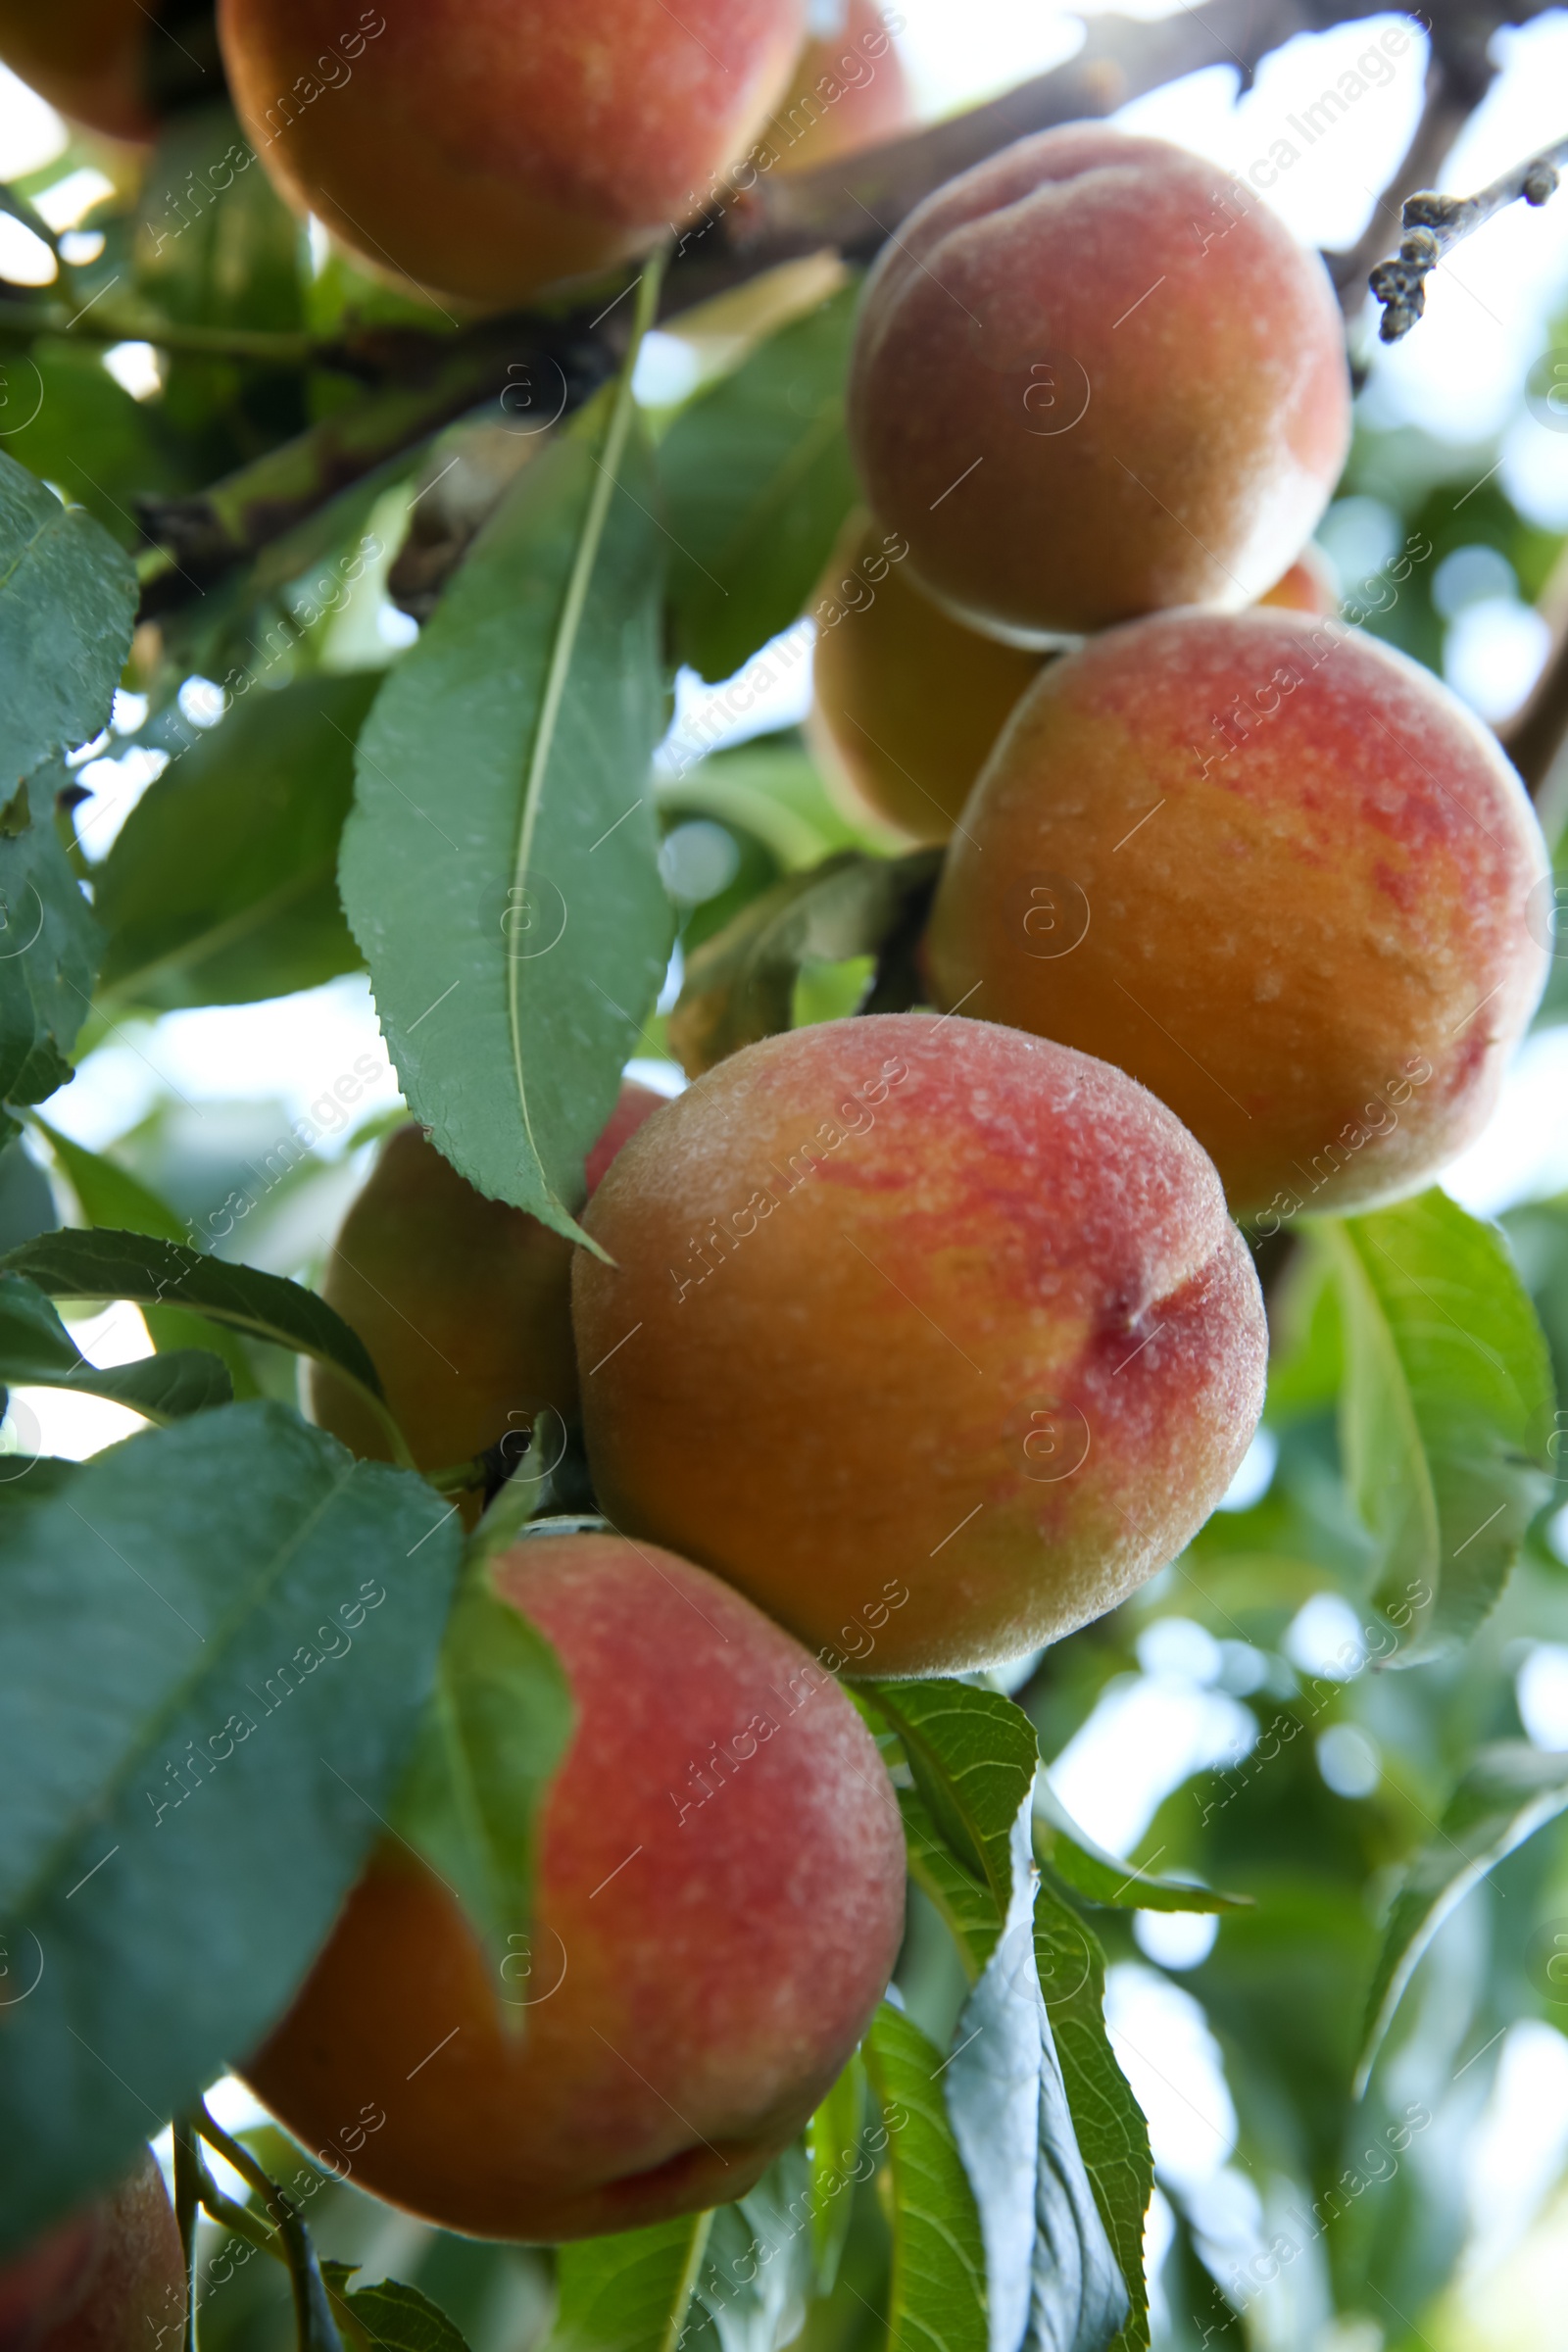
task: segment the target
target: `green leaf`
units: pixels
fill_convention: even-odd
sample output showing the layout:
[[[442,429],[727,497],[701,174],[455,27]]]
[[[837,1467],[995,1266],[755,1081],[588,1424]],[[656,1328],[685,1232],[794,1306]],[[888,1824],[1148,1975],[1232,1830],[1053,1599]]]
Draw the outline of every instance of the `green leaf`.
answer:
[[[669,1019],[669,1040],[689,1077],[702,1074],[741,1047],[790,1027],[796,984],[806,964],[880,953],[926,903],[941,862],[941,852],[923,849],[892,860],[852,850],[838,853],[808,872],[787,875],[756,898],[690,956],[679,1002]]]
[[[843,426],[845,383],[858,290],[847,285],[814,312],[771,336],[729,375],[687,405],[660,445],[659,469],[672,549],[670,584],[679,655],[711,681],[729,677],[758,648],[800,616],[858,493]]]
[[[199,1350],[179,1350],[111,1367],[98,1368],[86,1360],[43,1292],[17,1273],[0,1273],[0,1385],[52,1387],[108,1397],[163,1424],[233,1400],[228,1370],[218,1357]]]
[[[16,1995],[0,2036],[0,2112],[26,2125],[0,2136],[0,2254],[13,2250],[122,2171],[139,2141],[265,2032],[293,1991],[375,1837],[422,1705],[457,1565],[458,1536],[441,1499],[412,1474],[361,1461],[282,1406],[246,1403],[137,1437],[88,1462],[54,1498],[8,1516],[0,1534],[0,1768],[9,1796],[0,1823],[0,1904]]]
[[[44,762],[89,740],[106,725],[129,646],[137,596],[135,574],[127,558],[94,519],[79,509],[71,510],[12,457],[0,452],[0,675],[6,686],[0,701],[0,800],[9,800],[18,782]],[[11,928],[19,922],[23,908],[8,888],[13,878],[0,859],[0,881]]]
[[[681,2339],[684,2352],[779,2352],[799,2335],[816,2283],[810,2226],[811,2202],[810,2171],[804,2151],[798,2143],[783,2151],[745,2197],[715,2211]]]
[[[1416,1663],[1468,1637],[1495,1602],[1532,1519],[1551,1492],[1546,1460],[1554,1404],[1547,1348],[1498,1229],[1471,1218],[1442,1192],[1434,1190],[1397,1206],[1315,1227],[1338,1276],[1344,1312],[1347,1370],[1341,1404],[1342,1446],[1356,1506],[1382,1551],[1375,1604],[1410,1637],[1390,1662]]]
[[[314,675],[273,693],[258,690],[164,772],[133,810],[95,877],[94,908],[108,935],[100,986],[116,999],[155,1009],[249,1002],[303,990],[360,966],[361,958],[338,903],[336,875],[339,837],[352,798],[355,740],[381,681],[378,674]]]
[[[917,1789],[936,1829],[957,1858],[990,1891],[999,1920],[1004,1919],[1012,1899],[1014,1877],[1013,1836],[1020,1809],[1029,1801],[1038,1768],[1038,1740],[1027,1715],[1004,1694],[953,1680],[935,1679],[925,1682],[876,1683],[866,1686],[867,1694],[898,1737]]]
[[[190,1248],[124,1230],[63,1230],[28,1242],[0,1261],[0,1270],[23,1274],[53,1298],[127,1299],[143,1306],[183,1305],[229,1328],[314,1357],[346,1374],[387,1419],[376,1370],[361,1340],[321,1298],[287,1279],[207,1255]]]
[[[355,2290],[348,2284],[361,2266],[328,2260],[319,2265],[334,2316],[351,2352],[469,2352],[465,2337],[444,2312],[417,2288],[388,2278]]]
[[[59,484],[74,504],[85,509],[115,540],[133,554],[144,541],[133,504],[141,493],[171,494],[194,485],[174,461],[172,438],[163,431],[158,403],[138,402],[106,370],[102,348],[47,336],[33,342],[25,355],[7,359],[7,416],[26,418],[7,429],[7,451],[40,480]]]
[[[649,766],[662,713],[659,627],[662,540],[653,520],[650,466],[625,376],[522,472],[454,578],[418,644],[391,673],[360,740],[356,804],[344,832],[340,876],[345,909],[369,965],[381,1023],[409,1104],[446,1156],[481,1193],[529,1210],[554,1229],[576,1238],[584,1152],[601,1132],[665,968],[675,925],[658,874]]]
[[[1129,2315],[1113,2352],[1141,2352],[1150,2340],[1143,2231],[1154,2181],[1147,2122],[1111,2048],[1104,2019],[1104,1956],[1098,1939],[1077,1912],[1047,1884],[1039,1890],[1033,1915],[1036,1963],[1075,2135],[1103,2228],[1115,2255],[1128,2298]]]
[[[674,2352],[683,2332],[713,2218],[705,2212],[618,2235],[564,2246],[558,2258],[559,2311],[543,2352]]]
[[[853,2058],[812,2117],[805,2137],[809,2176],[810,2238],[816,2292],[830,2293],[835,2282],[853,2210],[853,2173],[861,2141],[866,2086],[863,2064],[858,2054]]]
[[[888,2315],[889,2342],[895,2346],[927,2345],[934,2352],[990,2352],[985,2250],[977,2205],[948,2116],[941,2085],[942,2053],[903,2012],[884,2002],[877,2010],[863,2049],[866,2069],[888,2130],[893,2192],[894,2254]]]
[[[53,824],[53,781],[66,782],[65,771],[49,768],[18,787],[0,809],[0,1099],[23,1104],[46,1099],[72,1076],[70,1055],[90,1004],[102,937]],[[9,682],[0,702],[0,745],[4,740],[7,709],[26,699],[10,691],[9,681],[19,674],[9,667],[5,642],[4,590],[0,588],[0,676]]]
[[[1431,1839],[1419,1850],[1408,1868],[1386,1930],[1368,1999],[1363,2044],[1356,2079],[1357,2096],[1364,2090],[1373,2064],[1415,1969],[1445,1921],[1481,1879],[1542,1827],[1568,1808],[1568,1755],[1510,1740],[1482,1749],[1456,1788]]]
[[[187,1246],[191,1228],[161,1196],[117,1162],[76,1143],[32,1113],[30,1123],[44,1139],[76,1199],[81,1215],[89,1226],[131,1233]],[[227,1368],[234,1396],[243,1400],[261,1394],[242,1340],[235,1331],[185,1308],[144,1304],[143,1317],[155,1348],[160,1353],[194,1348],[217,1354]]]
[[[1102,2352],[1143,2293],[1123,2280],[1118,2245],[1076,2138],[1077,2115],[1054,2043],[1045,1995],[1081,1989],[1042,1965],[1058,1923],[1038,1921],[1030,1840],[1039,1749],[1033,1726],[1014,1702],[994,1691],[953,1681],[872,1686],[869,1695],[898,1738],[916,1788],[901,1791],[912,1874],[948,1919],[973,1982],[945,2070],[947,2107],[977,2199],[987,2255],[994,2332],[1008,2342]],[[1097,2033],[1103,2053],[1088,2120],[1099,2127],[1106,2082],[1118,2075],[1098,2007],[1072,2011],[1075,2024]]]
[[[1223,1912],[1251,1906],[1252,1897],[1227,1893],[1152,1873],[1106,1853],[1071,1819],[1052,1788],[1048,1774],[1042,1771],[1036,1785],[1034,1804],[1034,1845],[1037,1859],[1052,1866],[1064,1881],[1094,1902],[1107,1907],[1171,1912]]]
[[[568,1685],[552,1645],[523,1615],[494,1592],[488,1548],[476,1544],[442,1646],[436,1678],[396,1810],[397,1829],[459,1892],[477,1931],[493,1952],[519,2027],[538,1984],[529,1936],[539,1812],[550,1781],[569,1742],[575,1717]]]
[[[82,1215],[89,1225],[116,1229],[186,1246],[190,1228],[161,1197],[125,1168],[60,1132],[34,1113],[30,1122],[48,1145],[75,1195]]]

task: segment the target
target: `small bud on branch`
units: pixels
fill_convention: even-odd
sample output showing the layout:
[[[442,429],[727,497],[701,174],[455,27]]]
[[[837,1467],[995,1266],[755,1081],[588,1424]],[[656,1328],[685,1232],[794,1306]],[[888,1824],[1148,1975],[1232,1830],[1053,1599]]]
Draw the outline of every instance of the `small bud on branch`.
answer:
[[[1369,285],[1384,312],[1379,332],[1389,344],[1403,337],[1424,314],[1426,278],[1452,247],[1509,205],[1521,199],[1533,206],[1543,206],[1558,187],[1562,168],[1568,165],[1568,137],[1563,138],[1469,198],[1457,198],[1427,191],[1414,194],[1403,204],[1402,222],[1405,233],[1396,256],[1381,263],[1370,272]]]

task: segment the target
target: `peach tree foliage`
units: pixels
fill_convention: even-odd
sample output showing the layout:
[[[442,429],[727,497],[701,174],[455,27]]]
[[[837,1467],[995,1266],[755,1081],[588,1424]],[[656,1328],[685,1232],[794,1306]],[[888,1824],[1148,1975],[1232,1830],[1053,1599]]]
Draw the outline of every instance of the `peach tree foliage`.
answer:
[[[810,303],[669,411],[645,411],[631,388],[659,279],[645,276],[612,352],[523,322],[518,363],[454,337],[440,396],[370,383],[330,345],[366,316],[423,333],[431,321],[334,265],[318,280],[259,172],[213,196],[187,242],[106,206],[103,256],[70,270],[83,303],[127,270],[146,324],[171,336],[161,393],[133,402],[56,316],[6,321],[8,384],[37,378],[38,408],[0,448],[0,1088],[14,1139],[114,1021],[176,1007],[250,1004],[367,969],[410,1109],[473,1184],[575,1236],[584,1164],[630,1053],[673,1037],[693,1069],[817,1009],[918,1001],[910,951],[934,861],[886,858],[833,812],[792,734],[655,772],[677,662],[715,681],[764,664],[824,564],[855,495],[841,419],[854,282]],[[1447,2277],[1459,2240],[1451,2182],[1355,2170],[1365,2134],[1396,2131],[1384,2044],[1399,2053],[1399,2106],[1434,2114],[1514,2016],[1561,2014],[1532,1937],[1549,1916],[1568,1769],[1519,1741],[1506,1666],[1520,1637],[1568,1635],[1563,1570],[1541,1531],[1558,1488],[1552,1366],[1568,1358],[1568,1204],[1517,1212],[1512,1243],[1435,1194],[1364,1216],[1306,1224],[1276,1306],[1269,1491],[1205,1530],[1146,1610],[1072,1636],[1020,1696],[958,1682],[855,1687],[898,1782],[919,1916],[894,1991],[809,2132],[736,2207],[565,2249],[555,2264],[557,2352],[929,2341],[945,2352],[1132,2352],[1150,2340],[1141,2242],[1153,2176],[1147,2131],[1103,2023],[1105,1967],[1134,1958],[1134,1912],[1218,1912],[1214,1953],[1187,1979],[1220,2038],[1238,2116],[1238,2163],[1288,2184],[1338,2310],[1417,2310]],[[524,1469],[466,1552],[448,1498],[407,1462],[358,1464],[294,1409],[290,1357],[330,1362],[380,1411],[378,1375],[352,1332],[308,1289],[246,1263],[243,1225],[217,1250],[125,1162],[53,1139],[77,1222],[37,1201],[11,1143],[0,1378],[127,1401],[154,1426],[88,1465],[38,1458],[0,1485],[0,2257],[103,2186],[277,2016],[387,1817],[460,1887],[479,1933],[502,1949],[528,1915],[531,1822],[565,1735],[560,1675],[544,1643],[486,1598],[485,1547],[574,1497]],[[1220,1642],[1264,1729],[1256,1764],[1200,1776],[1157,1815],[1142,1869],[1100,1852],[1037,1778],[1162,1614],[1195,1619]],[[356,2288],[353,2263],[315,2259],[309,2230],[368,2242],[352,2190],[265,2132],[202,2343],[238,2343],[272,2256],[254,2241],[277,2180],[307,2223],[287,2239],[302,2343],[477,2344],[508,2258],[456,2240],[423,2243],[407,2284]],[[533,431],[507,386],[555,384],[572,396],[468,538],[454,525],[417,641],[391,659],[363,639],[346,673],[329,641],[393,492],[433,482],[466,427]],[[105,858],[75,837],[73,756],[107,727],[139,602],[161,633],[128,747],[168,757]],[[1176,2242],[1162,2283],[1184,2342],[1235,2341],[1259,2281],[1209,2276],[1174,2185]],[[1356,1611],[1363,1647],[1409,1671],[1357,1681],[1293,1666],[1283,1637],[1300,1602],[1328,1589]],[[80,1360],[57,1302],[127,1300],[144,1308],[156,1354],[105,1372]],[[1352,1801],[1324,1786],[1314,1742],[1346,1721],[1399,1752],[1398,1786]],[[698,820],[731,844],[732,879],[704,902],[671,893],[660,840]],[[220,109],[177,117],[147,187],[205,173],[235,134]],[[1497,1914],[1496,1950],[1469,1979],[1439,1931],[1462,1900]],[[178,698],[192,675],[223,686],[221,722],[199,732]],[[322,458],[327,427],[370,454],[345,486]],[[1416,2024],[1404,1990],[1424,1969],[1450,2022]],[[688,976],[666,1029],[655,1009],[676,943]],[[295,486],[286,529],[257,527],[283,480]],[[164,514],[167,550],[150,553],[132,517]],[[1488,531],[1516,525],[1494,489]]]

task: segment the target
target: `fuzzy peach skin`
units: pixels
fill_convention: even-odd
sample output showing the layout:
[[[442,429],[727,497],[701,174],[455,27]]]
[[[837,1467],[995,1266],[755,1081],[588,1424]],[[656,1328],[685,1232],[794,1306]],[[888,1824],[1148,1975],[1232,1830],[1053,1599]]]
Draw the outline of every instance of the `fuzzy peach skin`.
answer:
[[[384,0],[357,12],[334,0],[220,0],[219,28],[231,90],[248,135],[286,200],[317,215],[370,269],[480,305],[513,304],[629,260],[704,210],[786,85],[805,31],[804,0],[683,0],[678,11],[649,0]]]
[[[1302,612],[1323,617],[1335,615],[1340,612],[1341,599],[1326,559],[1310,544],[1290,567],[1258,601],[1263,607]]]
[[[157,129],[144,87],[150,21],[147,9],[130,0],[0,0],[0,60],[58,110],[109,135],[129,140],[151,139]]]
[[[601,1535],[533,1538],[496,1564],[496,1588],[556,1645],[577,1713],[570,1746],[546,1798],[529,1952],[492,1968],[443,1885],[390,1842],[368,1866],[288,2016],[244,2072],[258,2093],[309,2149],[327,2148],[353,2120],[379,2114],[354,2157],[356,2183],[433,2222],[473,2235],[549,2241],[624,2230],[740,2197],[804,2125],[850,2056],[890,1976],[903,1931],[905,1864],[899,1810],[875,1745],[834,1679],[738,1593],[670,1553]]]
[[[851,370],[848,424],[868,503],[880,525],[907,536],[916,576],[965,620],[1019,642],[1042,644],[1175,604],[1244,605],[1262,595],[1303,544],[1327,502],[1349,444],[1349,396],[1341,315],[1325,269],[1255,196],[1209,164],[1163,142],[1085,123],[1028,137],[954,180],[921,204],[885,247],[866,283]]]
[[[952,617],[910,580],[902,538],[884,534],[862,514],[848,520],[808,609],[816,619],[812,706],[807,733],[825,777],[852,817],[868,813],[914,843],[937,844],[947,841],[1003,724],[1039,668],[1039,657],[983,635]]]
[[[147,2348],[180,2344],[186,2310],[186,2283],[178,2229],[159,2166],[145,2148],[132,2172],[110,2196],[61,2226],[18,2260],[0,2267],[0,2352],[147,2352]]]
[[[585,1221],[613,1266],[579,1251],[572,1286],[587,1445],[602,1507],[626,1532],[677,1546],[733,1582],[806,1641],[877,1677],[957,1672],[1009,1659],[1101,1614],[1175,1555],[1216,1504],[1248,1446],[1261,1405],[1266,1331],[1256,1279],[1209,1163],[1171,1114],[1115,1069],[1010,1030],[930,1013],[847,1019],[764,1040],[725,1061],[644,1124],[603,1183]]]
[[[874,0],[849,0],[839,32],[809,40],[800,55],[791,86],[772,114],[758,141],[761,161],[782,172],[815,170],[897,135],[913,123],[913,98],[884,13]]]
[[[368,1182],[348,1211],[320,1284],[322,1296],[366,1342],[387,1398],[420,1470],[435,1471],[472,1459],[549,1405],[569,1420],[577,1414],[577,1385],[569,1313],[571,1244],[523,1211],[477,1194],[412,1123],[389,1136]],[[365,1458],[391,1459],[388,1434],[359,1394],[323,1364],[312,1363],[308,1385],[313,1418]],[[590,1195],[622,1143],[662,1098],[629,1080],[584,1169]]]
[[[1070,1044],[1124,1067],[1170,1104],[1214,1158],[1237,1215],[1352,1208],[1419,1188],[1485,1124],[1505,1061],[1541,996],[1547,955],[1531,900],[1548,870],[1546,848],[1522,785],[1493,737],[1429,671],[1342,623],[1260,610],[1228,617],[1188,611],[1112,630],[1047,669],[1013,714],[968,805],[935,900],[925,957],[937,1002]]]

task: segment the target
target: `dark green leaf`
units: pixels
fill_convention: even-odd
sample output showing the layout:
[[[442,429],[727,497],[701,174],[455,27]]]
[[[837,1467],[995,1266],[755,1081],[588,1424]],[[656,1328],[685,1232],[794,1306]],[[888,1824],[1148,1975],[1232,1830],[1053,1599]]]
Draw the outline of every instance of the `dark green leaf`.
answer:
[[[827,2294],[835,2283],[853,2208],[853,2181],[860,2147],[866,2088],[863,2062],[856,2055],[812,2117],[805,2138],[809,2174],[810,2238],[817,2293]]]
[[[59,484],[73,502],[94,515],[113,539],[134,554],[143,539],[133,507],[138,494],[173,493],[188,486],[161,425],[156,403],[138,402],[106,370],[101,348],[42,337],[24,356],[7,360],[7,416],[20,413],[27,420],[7,430],[7,450],[39,479]]]
[[[1117,2238],[1075,2137],[1078,2117],[1053,2038],[1045,1997],[1082,1992],[1066,1974],[1041,1966],[1060,1923],[1036,1920],[1030,1835],[1039,1756],[1035,1730],[1021,1710],[1000,1693],[953,1681],[873,1685],[869,1696],[898,1737],[916,1788],[901,1791],[912,1874],[948,1919],[975,1985],[958,2021],[946,2072],[948,2111],[978,2200],[996,2325],[1009,2340],[1078,2352],[1103,2352],[1143,2293],[1123,2282],[1118,2242],[1133,2225],[1125,2211],[1116,2216]],[[1073,2087],[1092,2090],[1087,2121],[1099,2132],[1111,2082],[1131,2100],[1108,2047],[1099,1999],[1071,2011],[1074,2026],[1100,2047],[1075,2066]],[[1135,2217],[1139,2243],[1147,2191]]]
[[[52,1298],[128,1299],[142,1306],[178,1305],[192,1308],[215,1322],[327,1362],[343,1372],[383,1411],[379,1379],[362,1341],[321,1298],[283,1278],[203,1254],[196,1250],[130,1231],[63,1230],[24,1245],[0,1263],[0,1270],[23,1274]]]
[[[9,454],[0,453],[0,799],[8,801],[18,782],[44,762],[89,740],[105,726],[129,647],[137,591],[130,562],[88,514],[68,508]],[[19,923],[23,907],[6,890],[9,928]]]
[[[1021,1808],[1029,1801],[1038,1766],[1038,1740],[1027,1715],[1004,1694],[952,1680],[867,1685],[868,1695],[900,1740],[906,1762],[938,1834],[947,1840],[956,1858],[989,1888],[999,1919],[1005,1917],[1013,1895],[1013,1835]]]
[[[1095,1903],[1117,1908],[1173,1912],[1222,1912],[1248,1906],[1252,1899],[1155,1875],[1104,1852],[1065,1812],[1043,1771],[1035,1790],[1035,1852],[1042,1863],[1049,1862],[1060,1877]]]
[[[199,1350],[178,1350],[112,1367],[94,1367],[83,1356],[44,1293],[18,1273],[0,1273],[0,1385],[55,1387],[111,1398],[158,1422],[169,1422],[233,1400],[228,1370],[218,1357]]]
[[[941,2084],[942,2054],[905,2014],[885,2002],[877,2011],[863,2048],[866,2068],[888,2131],[893,2193],[894,2259],[888,2317],[889,2341],[896,2346],[923,2344],[935,2352],[990,2352],[985,2248],[975,2197],[948,2117]]]
[[[459,1892],[477,1930],[492,1951],[519,2026],[531,2001],[550,1988],[539,1976],[554,1963],[541,1956],[537,1969],[528,1939],[539,1811],[553,1774],[569,1744],[574,1716],[568,1686],[553,1647],[528,1620],[494,1592],[487,1549],[476,1545],[441,1648],[435,1683],[397,1806],[397,1828]]]
[[[1039,1890],[1033,1917],[1036,1963],[1076,2139],[1103,2228],[1115,2254],[1128,2299],[1128,2319],[1114,2344],[1114,2352],[1141,2352],[1150,2340],[1144,2239],[1145,2223],[1154,2183],[1147,2122],[1111,2048],[1103,2015],[1104,1954],[1084,1920],[1047,1885]]]
[[[86,1465],[54,1499],[11,1516],[0,1533],[0,1769],[10,1795],[0,1825],[0,1896],[14,1984],[37,1961],[32,1987],[14,1998],[0,2041],[0,2111],[27,2126],[0,2136],[0,2253],[16,2247],[124,2169],[135,2144],[265,2031],[291,1993],[375,1836],[427,1689],[460,1546],[442,1500],[411,1474],[360,1461],[281,1406],[253,1403],[135,1438]]]
[[[650,467],[625,380],[523,470],[455,577],[419,643],[390,675],[360,740],[356,804],[344,832],[341,873],[344,906],[370,968],[380,1019],[409,1103],[452,1163],[481,1192],[531,1211],[557,1230],[575,1236],[585,1152],[602,1129],[666,964],[674,918],[659,879],[648,769],[661,719],[659,630],[662,539],[652,519]]]
[[[543,2352],[674,2352],[683,2332],[713,2218],[705,2212],[631,2232],[562,2247],[558,2265],[559,2301],[556,2322]]]
[[[806,873],[787,875],[754,900],[690,956],[680,1001],[669,1018],[669,1040],[689,1076],[698,1076],[743,1046],[790,1027],[796,982],[808,961],[836,961],[879,952],[900,926],[911,903],[924,899],[940,863],[941,852],[922,850],[893,860],[845,850]]]
[[[716,681],[734,673],[759,647],[797,618],[814,587],[856,495],[856,479],[843,430],[844,387],[858,294],[852,285],[765,341],[738,369],[688,405],[660,445],[660,474],[671,542],[671,588],[679,653],[706,677]]]
[[[1415,1969],[1445,1921],[1482,1878],[1543,1826],[1568,1808],[1568,1754],[1542,1751],[1523,1742],[1500,1742],[1481,1751],[1454,1792],[1436,1831],[1411,1863],[1390,1918],[1369,1995],[1357,2089],[1362,2087]]]
[[[47,1175],[17,1140],[0,1149],[0,1253],[41,1233],[56,1229],[61,1221]]]
[[[1544,1339],[1499,1231],[1474,1219],[1435,1189],[1399,1205],[1317,1227],[1338,1275],[1345,1317],[1347,1371],[1341,1405],[1342,1446],[1357,1508],[1382,1549],[1376,1601],[1395,1626],[1410,1630],[1397,1661],[1415,1662],[1468,1637],[1495,1601],[1532,1519],[1551,1492],[1546,1450],[1552,1430],[1553,1388]]]
[[[44,1100],[71,1076],[71,1052],[90,1005],[102,938],[53,824],[52,780],[65,774],[50,767],[17,788],[0,813],[0,1097],[22,1104]],[[5,642],[4,591],[0,588],[0,678],[12,677]],[[8,704],[24,702],[25,695],[0,695],[0,741]]]
[[[164,772],[133,810],[95,878],[95,910],[108,935],[100,985],[117,998],[153,1008],[243,1003],[305,989],[359,966],[361,958],[339,906],[336,882],[338,840],[353,795],[354,742],[380,682],[379,674],[315,675],[272,694],[260,689]]]
[[[465,2337],[444,2312],[417,2288],[388,2278],[355,2290],[349,2283],[361,2266],[326,2260],[320,2267],[336,2322],[351,2352],[468,2352]]]
[[[119,1163],[76,1143],[33,1114],[31,1124],[43,1137],[75,1197],[81,1216],[87,1224],[188,1246],[191,1228],[155,1191]],[[149,1334],[159,1353],[193,1348],[217,1353],[227,1368],[234,1396],[243,1400],[261,1393],[242,1339],[234,1330],[184,1308],[145,1303],[142,1311]]]

